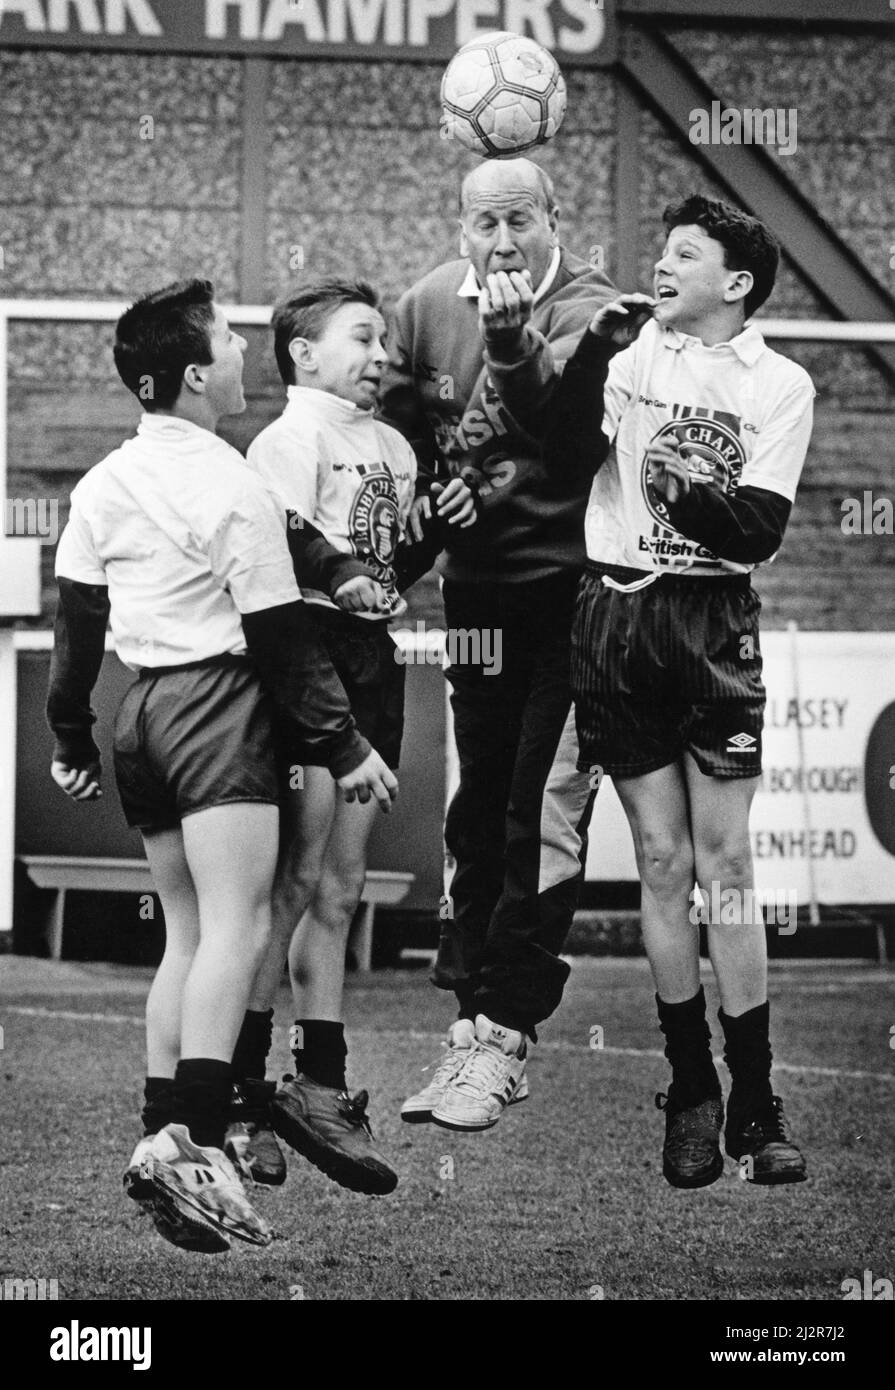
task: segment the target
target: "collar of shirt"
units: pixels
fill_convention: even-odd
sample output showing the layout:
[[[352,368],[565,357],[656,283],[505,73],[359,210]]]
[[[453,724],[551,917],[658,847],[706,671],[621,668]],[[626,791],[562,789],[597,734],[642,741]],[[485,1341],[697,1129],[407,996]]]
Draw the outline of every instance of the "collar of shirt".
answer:
[[[533,303],[537,304],[547,293],[551,287],[558,272],[561,260],[561,254],[560,247],[555,247],[553,253],[550,264],[546,273],[534,295]],[[457,292],[458,297],[478,298],[481,288],[473,265],[470,263],[464,280]]]
[[[287,388],[287,407],[297,408],[303,411],[309,410],[319,416],[333,420],[348,423],[355,421],[362,422],[372,418],[373,412],[361,409],[354,403],[327,391],[290,384]]]
[[[709,347],[697,337],[682,333],[672,328],[664,330],[663,339],[665,347],[675,351],[696,347],[708,352],[733,352],[745,366],[754,366],[765,349],[765,343],[762,335],[755,323],[749,323],[741,332],[728,341]]]
[[[207,448],[211,442],[218,446],[223,442],[215,433],[185,418],[164,414],[147,412],[142,414],[137,430],[137,436],[150,445],[163,445],[167,447],[178,444],[189,445]]]

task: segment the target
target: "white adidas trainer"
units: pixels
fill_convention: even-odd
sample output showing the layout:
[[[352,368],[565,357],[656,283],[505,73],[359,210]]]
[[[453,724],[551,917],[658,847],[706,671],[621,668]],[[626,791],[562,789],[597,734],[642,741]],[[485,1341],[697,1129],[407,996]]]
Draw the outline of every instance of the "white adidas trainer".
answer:
[[[528,1098],[528,1086],[525,1074],[527,1047],[527,1039],[521,1032],[505,1028],[481,1014],[476,1017],[474,1046],[468,1051],[462,1066],[447,1086],[441,1099],[432,1109],[431,1118],[435,1124],[452,1130],[479,1131],[494,1126],[507,1106]]]
[[[447,1042],[442,1044],[444,1051],[430,1082],[426,1087],[406,1100],[401,1109],[401,1119],[408,1123],[423,1123],[431,1121],[433,1110],[442,1099],[447,1088],[463,1067],[475,1043],[475,1025],[470,1019],[459,1019],[452,1024],[448,1032]]]

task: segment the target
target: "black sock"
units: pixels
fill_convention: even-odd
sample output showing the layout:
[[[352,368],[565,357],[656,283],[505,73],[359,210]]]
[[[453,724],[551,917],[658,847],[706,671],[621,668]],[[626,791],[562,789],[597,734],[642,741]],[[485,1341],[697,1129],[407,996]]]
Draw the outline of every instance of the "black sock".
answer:
[[[705,1015],[705,998],[702,986],[690,1000],[670,1005],[656,995],[660,1026],[666,1038],[665,1054],[672,1067],[675,1101],[684,1108],[690,1108],[713,1096],[720,1096],[721,1088],[711,1053],[711,1034]]]
[[[233,1077],[232,1064],[215,1059],[195,1058],[180,1061],[177,1066],[174,1082],[172,1122],[185,1125],[194,1144],[222,1148],[227,1127]]]
[[[474,984],[460,985],[455,987],[458,1009],[457,1019],[468,1019],[474,1023],[477,1011],[475,999],[476,988]]]
[[[234,1077],[237,1081],[248,1078],[264,1079],[266,1070],[266,1060],[271,1047],[274,1010],[270,1009],[265,1011],[246,1011],[233,1056],[233,1067]]]
[[[727,1016],[720,1008],[718,1014],[725,1036],[724,1059],[730,1071],[732,1080],[729,1108],[746,1109],[769,1102],[772,1095],[771,1076],[772,1053],[769,1038],[769,1004],[766,1002],[734,1018]]]
[[[297,1070],[321,1085],[338,1089],[346,1089],[345,1065],[347,1052],[344,1036],[344,1025],[340,1022],[302,1019],[296,1021],[296,1026],[302,1029],[302,1046],[293,1050]]]
[[[155,1135],[171,1121],[172,1113],[174,1082],[172,1078],[167,1078],[147,1076],[144,1085],[144,1103],[141,1114],[144,1136]]]

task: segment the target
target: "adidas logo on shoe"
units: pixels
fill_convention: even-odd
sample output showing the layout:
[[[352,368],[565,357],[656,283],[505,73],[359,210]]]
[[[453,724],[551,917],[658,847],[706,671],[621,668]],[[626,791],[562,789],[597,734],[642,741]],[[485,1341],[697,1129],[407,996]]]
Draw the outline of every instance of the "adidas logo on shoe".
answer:
[[[504,1110],[515,1099],[522,1099],[522,1088],[525,1083],[527,1040],[520,1031],[508,1029],[481,1014],[476,1017],[475,1043],[460,1070],[447,1087],[443,1097],[432,1111],[432,1120],[442,1127],[456,1130],[475,1131],[489,1128],[496,1124]]]

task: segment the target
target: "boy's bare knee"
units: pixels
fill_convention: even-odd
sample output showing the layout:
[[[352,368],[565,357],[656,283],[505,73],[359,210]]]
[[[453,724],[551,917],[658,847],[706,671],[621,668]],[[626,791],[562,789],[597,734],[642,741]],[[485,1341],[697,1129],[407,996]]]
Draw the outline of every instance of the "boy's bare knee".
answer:
[[[751,885],[753,872],[751,849],[748,843],[723,844],[712,853],[697,851],[696,870],[698,881],[709,886],[715,881],[723,888],[732,888],[738,889]]]
[[[341,869],[338,873],[326,872],[321,876],[314,896],[313,911],[315,919],[334,930],[347,930],[362,895],[365,876],[363,868]]]
[[[689,845],[685,846],[670,840],[649,837],[641,840],[638,855],[638,866],[643,884],[655,892],[684,890],[689,892],[693,882],[694,872],[693,856]]]

